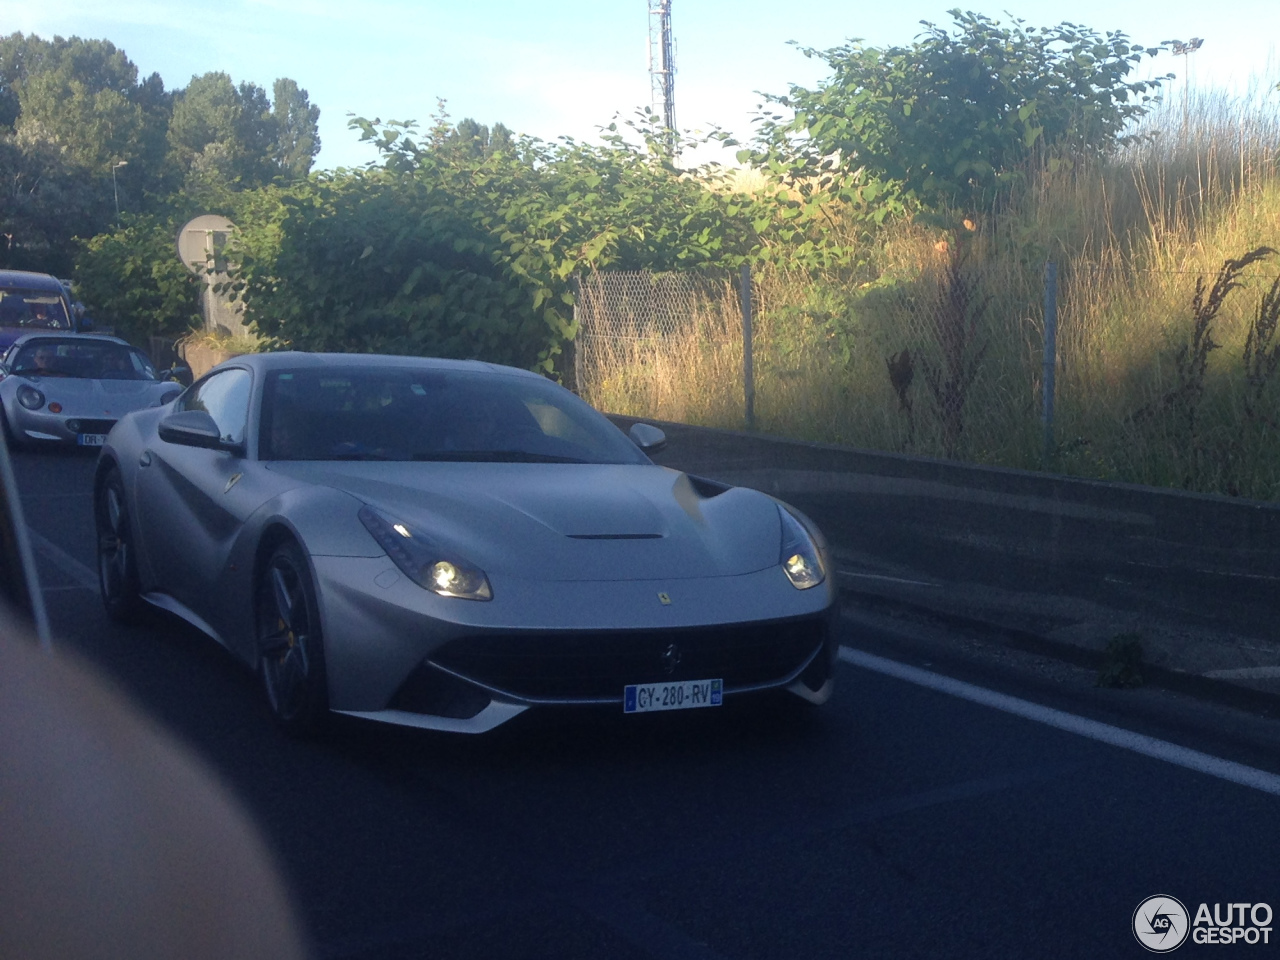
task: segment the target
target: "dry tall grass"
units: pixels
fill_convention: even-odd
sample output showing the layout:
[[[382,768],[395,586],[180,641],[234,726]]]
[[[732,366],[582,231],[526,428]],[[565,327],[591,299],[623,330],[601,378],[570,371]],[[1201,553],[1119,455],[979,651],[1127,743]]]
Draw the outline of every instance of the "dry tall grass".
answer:
[[[1276,499],[1280,494],[1280,375],[1256,362],[1247,370],[1244,357],[1267,291],[1280,272],[1280,254],[1249,265],[1201,332],[1212,343],[1197,374],[1186,366],[1195,333],[1197,280],[1210,287],[1225,262],[1265,245],[1280,250],[1280,93],[1233,99],[1214,94],[1170,103],[1153,115],[1130,146],[1109,160],[1045,166],[971,234],[953,238],[909,223],[886,228],[869,251],[870,279],[818,276],[773,265],[755,276],[756,416],[759,429],[783,435],[1031,468],[1042,466],[1041,388],[1044,262],[1059,264],[1057,406],[1051,468],[1081,475]],[[637,344],[588,395],[603,409],[735,428],[742,424],[740,318],[730,289],[722,306],[706,311],[660,344]],[[959,244],[964,249],[963,281],[969,288],[972,336],[958,345],[947,321],[946,272]],[[940,391],[947,369],[960,369],[973,360],[976,374],[955,411],[956,394]]]

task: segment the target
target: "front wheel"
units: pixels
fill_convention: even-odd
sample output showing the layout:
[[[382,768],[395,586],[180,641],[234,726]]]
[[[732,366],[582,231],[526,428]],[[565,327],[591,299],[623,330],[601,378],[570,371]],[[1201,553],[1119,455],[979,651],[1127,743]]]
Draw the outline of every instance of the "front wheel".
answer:
[[[306,558],[297,543],[289,541],[277,546],[258,578],[256,597],[256,632],[259,655],[259,672],[270,709],[278,722],[290,734],[303,736],[314,733],[320,728],[328,713],[327,679],[317,601]]]
[[[108,615],[119,623],[135,623],[146,605],[142,599],[133,537],[122,478],[117,468],[112,468],[97,486],[94,500],[100,594]]]

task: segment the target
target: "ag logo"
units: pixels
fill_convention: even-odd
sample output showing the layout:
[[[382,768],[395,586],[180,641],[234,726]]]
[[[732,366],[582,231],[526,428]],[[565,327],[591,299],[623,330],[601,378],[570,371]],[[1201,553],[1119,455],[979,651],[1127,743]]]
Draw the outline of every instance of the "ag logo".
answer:
[[[1133,916],[1132,925],[1134,934],[1140,944],[1149,951],[1157,953],[1169,953],[1185,943],[1189,930],[1189,915],[1184,905],[1175,898],[1163,894],[1147,898],[1139,904]]]

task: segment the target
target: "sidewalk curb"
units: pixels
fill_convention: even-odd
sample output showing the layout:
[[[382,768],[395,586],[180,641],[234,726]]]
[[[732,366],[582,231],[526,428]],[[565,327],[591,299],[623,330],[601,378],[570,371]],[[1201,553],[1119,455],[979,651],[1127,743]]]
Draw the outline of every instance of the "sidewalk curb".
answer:
[[[1101,667],[1103,656],[1100,652],[1050,638],[1032,631],[926,604],[882,594],[841,583],[839,590],[841,601],[854,600],[877,612],[922,617],[952,628],[979,632],[986,638],[996,637],[1005,646],[1025,652],[1048,657],[1096,671]],[[1280,718],[1280,695],[1213,678],[1167,668],[1144,662],[1142,666],[1144,684],[1233,707],[1261,713],[1271,718]]]

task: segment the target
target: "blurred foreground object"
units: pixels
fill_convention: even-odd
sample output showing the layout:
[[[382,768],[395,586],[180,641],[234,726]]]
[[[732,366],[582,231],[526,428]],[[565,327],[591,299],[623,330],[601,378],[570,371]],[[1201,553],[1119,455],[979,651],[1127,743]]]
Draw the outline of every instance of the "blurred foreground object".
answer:
[[[257,958],[287,960],[305,955],[288,896],[260,838],[230,796],[195,758],[86,668],[64,653],[50,652],[43,607],[6,450],[0,444],[0,958],[7,960],[102,958]]]
[[[191,756],[117,694],[64,654],[49,655],[22,633],[8,607],[0,610],[0,889],[0,957],[15,958],[291,958],[304,956],[288,897],[260,839],[226,791]]]

